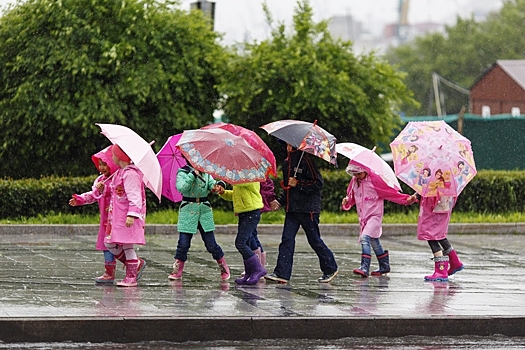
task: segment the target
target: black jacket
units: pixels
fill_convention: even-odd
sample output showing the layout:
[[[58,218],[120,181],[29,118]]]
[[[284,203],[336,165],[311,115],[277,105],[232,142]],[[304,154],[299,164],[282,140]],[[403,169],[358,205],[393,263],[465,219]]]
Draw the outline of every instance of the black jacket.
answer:
[[[296,212],[321,213],[321,192],[324,184],[323,179],[317,167],[308,154],[298,150],[294,150],[288,154],[283,164],[283,180],[280,184],[284,191],[278,199],[279,202],[286,212]],[[296,166],[297,172],[295,176],[298,182],[296,187],[288,186],[288,179],[294,176]],[[299,160],[302,159],[298,167],[297,166]]]

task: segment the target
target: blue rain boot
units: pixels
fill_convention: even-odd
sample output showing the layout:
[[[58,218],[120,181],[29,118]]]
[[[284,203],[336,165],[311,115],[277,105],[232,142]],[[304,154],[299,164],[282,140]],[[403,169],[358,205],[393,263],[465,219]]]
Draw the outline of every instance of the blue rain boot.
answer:
[[[353,273],[361,276],[365,278],[369,276],[369,272],[371,260],[371,255],[363,254],[362,255],[361,260],[361,264],[360,268],[356,269],[353,270]]]

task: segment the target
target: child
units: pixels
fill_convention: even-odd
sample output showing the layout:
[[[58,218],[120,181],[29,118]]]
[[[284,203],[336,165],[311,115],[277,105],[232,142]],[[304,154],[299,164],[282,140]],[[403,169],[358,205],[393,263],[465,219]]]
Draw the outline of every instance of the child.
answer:
[[[249,243],[256,228],[260,220],[261,210],[263,207],[263,201],[260,192],[260,183],[256,182],[233,185],[233,190],[225,190],[225,183],[219,182],[216,186],[215,191],[225,200],[233,201],[234,212],[238,217],[238,231],[235,242],[235,246],[243,258],[245,270],[245,275],[235,280],[236,284],[245,284],[249,285],[256,284],[260,278],[266,275],[266,271],[256,254],[250,248]]]
[[[212,209],[207,197],[214,189],[216,182],[211,175],[200,172],[189,165],[187,165],[178,170],[176,182],[177,189],[183,196],[179,209],[179,213],[177,227],[179,234],[179,238],[176,252],[174,257],[173,272],[167,277],[171,280],[181,280],[186,259],[191,244],[191,240],[198,230],[207,250],[217,262],[220,268],[222,281],[230,279],[230,272],[225,260],[223,250],[217,243],[215,239],[214,232],[215,227]]]
[[[68,203],[72,206],[79,206],[93,203],[97,200],[100,213],[100,222],[96,247],[97,250],[102,250],[104,254],[105,264],[105,272],[102,276],[94,278],[96,283],[114,283],[116,262],[114,256],[104,245],[108,215],[108,210],[111,198],[111,193],[109,183],[106,185],[105,183],[118,168],[112,159],[111,145],[103,150],[93,155],[92,160],[100,174],[95,180],[91,191],[80,194],[73,194]]]
[[[116,144],[112,146],[113,160],[120,168],[113,177],[111,184],[112,195],[108,218],[107,235],[105,239],[105,245],[115,256],[125,264],[126,270],[126,277],[121,281],[117,283],[117,286],[126,287],[132,287],[136,286],[141,273],[146,264],[144,260],[138,258],[133,246],[135,244],[143,245],[146,243],[144,235],[144,231],[146,211],[146,199],[142,172],[136,166],[131,163],[131,158]]]
[[[400,204],[407,205],[412,203],[415,199],[409,195],[400,193],[393,188],[389,186],[377,175],[373,173],[369,173],[362,167],[355,164],[349,163],[345,171],[352,177],[347,189],[347,196],[342,199],[342,210],[348,210],[355,204],[357,209],[360,225],[360,234],[359,239],[362,248],[361,265],[359,268],[353,270],[354,273],[368,278],[371,260],[371,251],[370,246],[372,246],[379,263],[379,269],[370,273],[374,276],[380,276],[390,272],[389,258],[389,254],[387,250],[383,250],[380,240],[382,233],[382,220],[384,212],[384,199]]]
[[[448,277],[463,269],[464,265],[460,260],[447,238],[448,228],[452,209],[456,203],[457,197],[450,197],[446,196],[436,197],[421,197],[418,193],[411,196],[420,200],[420,211],[418,219],[417,234],[418,239],[427,241],[433,254],[435,266],[434,274],[425,276],[425,281],[448,282]]]

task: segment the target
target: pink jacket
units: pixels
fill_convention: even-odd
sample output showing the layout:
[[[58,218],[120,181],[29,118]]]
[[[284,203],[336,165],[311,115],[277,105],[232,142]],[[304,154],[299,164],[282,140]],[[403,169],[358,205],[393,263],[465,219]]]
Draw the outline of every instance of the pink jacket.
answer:
[[[417,232],[417,238],[420,240],[440,240],[446,238],[448,233],[448,225],[450,220],[452,209],[456,202],[457,197],[441,197],[440,201],[450,198],[451,202],[448,206],[451,210],[435,212],[440,208],[436,209],[439,203],[439,202],[437,197],[423,197],[420,201],[420,211],[418,219]]]
[[[384,213],[384,199],[388,200],[398,204],[408,205],[407,199],[411,196],[407,194],[403,194],[390,187],[378,176],[372,173],[368,173],[368,175],[362,180],[353,177],[347,189],[347,193],[348,203],[341,208],[348,211],[354,204],[356,206],[360,224],[360,235],[367,235],[373,238],[379,238],[382,234],[382,220]]]
[[[113,177],[111,185],[111,190],[112,194],[108,220],[108,230],[109,234],[106,238],[106,242],[122,244],[138,244],[142,245],[146,244],[144,233],[146,210],[146,199],[142,172],[136,166],[132,164],[117,171]],[[130,228],[125,225],[127,216],[131,216],[135,217],[134,223]]]
[[[101,175],[97,177],[93,184],[92,190],[88,192],[83,193],[79,195],[73,195],[76,199],[78,205],[84,205],[91,204],[98,201],[98,203],[100,214],[100,222],[96,246],[96,250],[107,250],[104,244],[104,239],[106,235],[106,229],[108,218],[108,211],[110,203],[111,197],[111,193],[109,181],[105,184],[103,192],[102,194],[95,186],[98,182],[102,182],[106,180],[106,175]]]

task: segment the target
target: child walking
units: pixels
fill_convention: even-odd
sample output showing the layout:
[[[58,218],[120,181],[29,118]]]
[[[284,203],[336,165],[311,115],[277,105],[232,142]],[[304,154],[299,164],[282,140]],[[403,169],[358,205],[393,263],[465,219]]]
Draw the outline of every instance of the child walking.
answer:
[[[146,199],[142,172],[132,163],[128,155],[117,145],[113,145],[112,150],[113,160],[120,168],[113,177],[111,184],[111,203],[109,208],[108,223],[107,229],[108,234],[105,239],[105,244],[108,250],[124,263],[126,268],[126,277],[121,281],[117,283],[117,286],[124,287],[132,287],[137,286],[137,282],[146,264],[144,260],[138,258],[134,248],[134,244],[145,245],[144,231],[146,211]]]
[[[219,266],[222,280],[228,280],[230,277],[230,271],[224,257],[224,252],[215,239],[214,232],[215,227],[212,209],[207,197],[214,189],[216,182],[210,174],[200,172],[189,165],[187,165],[177,171],[176,188],[183,196],[179,209],[179,213],[177,227],[179,234],[179,238],[176,252],[174,257],[173,272],[167,277],[171,280],[178,280],[182,279],[183,271],[189,249],[191,244],[191,240],[198,230],[207,250],[217,262]]]
[[[235,280],[235,283],[251,285],[256,284],[260,278],[266,275],[266,271],[258,257],[252,250],[249,245],[260,219],[263,202],[260,192],[260,182],[255,182],[233,185],[233,190],[225,190],[225,183],[219,182],[216,186],[216,191],[224,200],[233,201],[234,212],[238,217],[238,232],[235,241],[235,246],[243,258],[245,270],[245,275]]]
[[[448,227],[452,210],[458,197],[440,196],[442,197],[421,197],[418,193],[411,196],[420,200],[420,211],[418,219],[417,234],[417,239],[427,241],[433,254],[433,258],[435,267],[433,274],[424,277],[425,281],[448,282],[448,277],[462,270],[465,266],[460,260],[456,252],[447,239]]]
[[[95,278],[95,283],[114,283],[116,263],[114,255],[108,250],[104,244],[104,239],[106,235],[106,229],[108,217],[108,213],[111,197],[111,192],[109,183],[105,183],[118,168],[112,159],[112,145],[93,155],[92,160],[100,174],[95,180],[93,184],[92,190],[81,194],[73,194],[68,203],[72,206],[81,206],[98,202],[100,214],[100,222],[96,245],[96,249],[103,251],[105,263],[105,273],[101,276]]]
[[[363,167],[355,164],[349,163],[345,171],[352,177],[347,189],[347,194],[342,201],[342,210],[348,210],[354,205],[356,205],[360,226],[360,232],[359,241],[362,247],[361,264],[359,268],[353,270],[353,273],[366,278],[370,275],[371,253],[371,246],[379,262],[379,269],[372,272],[372,276],[380,276],[390,272],[389,255],[388,250],[383,250],[380,240],[382,233],[382,220],[384,213],[384,199],[388,200],[398,204],[407,205],[412,203],[416,199],[409,195],[400,193],[393,188],[389,186],[377,175],[371,172],[367,172]]]

